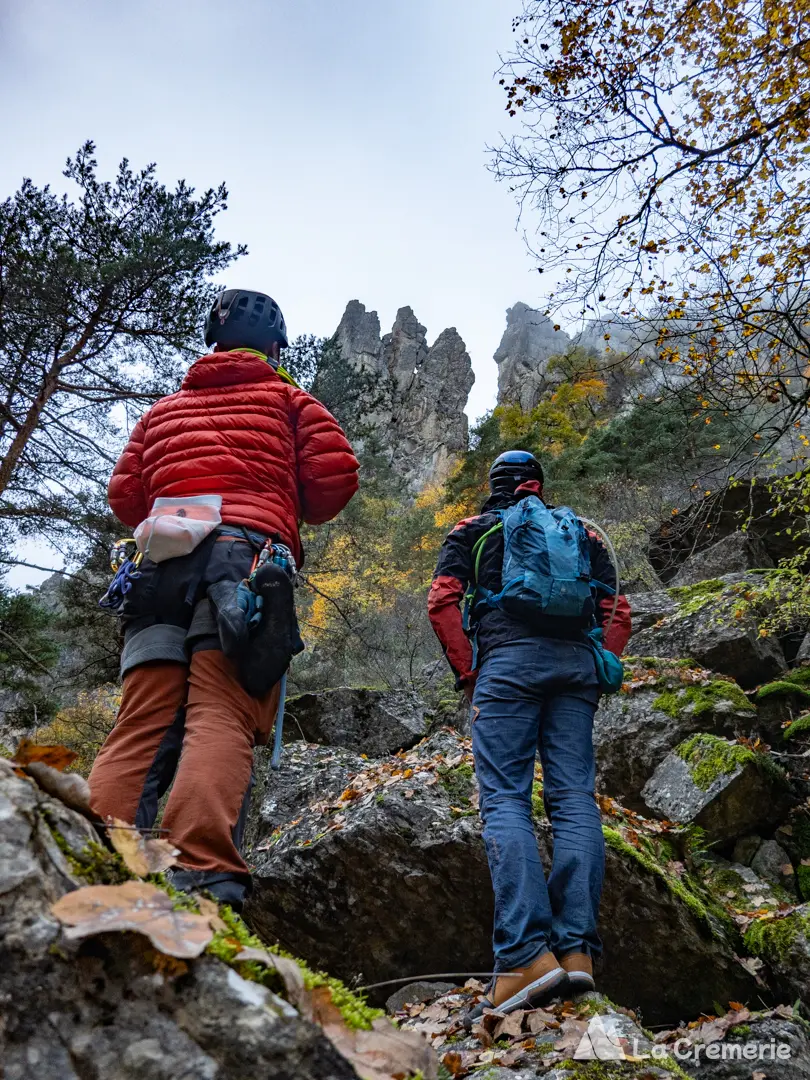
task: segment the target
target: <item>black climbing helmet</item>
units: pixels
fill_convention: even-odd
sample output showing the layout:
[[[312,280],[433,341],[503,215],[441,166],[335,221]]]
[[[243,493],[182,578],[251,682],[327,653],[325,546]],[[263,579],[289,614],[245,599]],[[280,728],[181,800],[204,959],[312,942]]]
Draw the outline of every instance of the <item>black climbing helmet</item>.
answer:
[[[538,481],[542,487],[544,479],[543,468],[539,461],[529,452],[520,450],[512,450],[501,454],[493,463],[489,472],[489,481],[490,489],[493,494],[512,493],[520,484],[533,480]]]
[[[277,343],[282,347],[288,347],[288,341],[285,322],[277,303],[269,295],[249,290],[222,290],[214,302],[205,324],[205,342],[207,346],[218,345],[221,350],[244,348],[249,348],[268,354],[273,343]]]

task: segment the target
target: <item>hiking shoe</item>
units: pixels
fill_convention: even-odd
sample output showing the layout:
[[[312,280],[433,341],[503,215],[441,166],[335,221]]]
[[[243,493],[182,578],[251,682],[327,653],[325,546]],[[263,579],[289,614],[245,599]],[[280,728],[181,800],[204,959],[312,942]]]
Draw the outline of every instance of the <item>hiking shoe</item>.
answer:
[[[589,955],[581,952],[572,952],[563,956],[560,961],[560,965],[566,972],[572,993],[581,993],[595,990],[592,961]]]
[[[544,951],[527,967],[496,976],[489,985],[485,997],[463,1017],[463,1024],[469,1030],[476,1021],[480,1019],[486,1009],[494,1009],[505,1014],[521,1009],[533,1009],[549,1001],[567,985],[567,974],[550,951]]]

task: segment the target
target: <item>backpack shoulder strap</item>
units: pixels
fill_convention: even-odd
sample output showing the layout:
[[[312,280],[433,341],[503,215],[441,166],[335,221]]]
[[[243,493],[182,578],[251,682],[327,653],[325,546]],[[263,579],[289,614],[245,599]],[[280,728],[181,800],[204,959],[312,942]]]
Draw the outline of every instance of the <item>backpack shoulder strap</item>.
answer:
[[[473,575],[465,599],[462,624],[465,632],[469,632],[474,614],[474,610],[485,591],[481,589],[478,581],[481,556],[488,539],[493,535],[504,528],[502,512],[498,511],[498,521],[478,538],[472,549]]]

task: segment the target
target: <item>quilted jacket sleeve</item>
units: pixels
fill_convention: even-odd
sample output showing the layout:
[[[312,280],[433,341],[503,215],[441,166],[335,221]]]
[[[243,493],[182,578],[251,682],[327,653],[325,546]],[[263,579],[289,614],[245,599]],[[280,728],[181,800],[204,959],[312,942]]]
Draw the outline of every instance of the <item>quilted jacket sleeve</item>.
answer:
[[[474,684],[476,675],[472,669],[473,655],[472,646],[463,629],[461,606],[468,583],[473,575],[469,538],[467,534],[467,521],[458,524],[445,540],[441,550],[428,598],[428,614],[433,628],[441,644],[447,659],[456,677],[458,689]]]
[[[344,508],[358,489],[359,464],[343,431],[337,421],[319,401],[303,390],[292,389],[292,401],[298,481],[303,520],[309,524],[317,525],[332,519]]]
[[[147,497],[142,478],[142,465],[145,425],[149,414],[147,413],[137,423],[126,446],[115,467],[108,486],[108,499],[110,507],[121,522],[134,528],[148,515]]]

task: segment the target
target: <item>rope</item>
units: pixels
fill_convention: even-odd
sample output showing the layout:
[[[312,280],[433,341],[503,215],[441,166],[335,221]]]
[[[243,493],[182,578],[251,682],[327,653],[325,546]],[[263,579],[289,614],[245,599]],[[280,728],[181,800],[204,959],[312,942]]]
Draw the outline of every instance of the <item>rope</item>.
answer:
[[[614,620],[618,604],[620,592],[620,584],[619,563],[614,549],[609,537],[603,528],[587,518],[578,515],[582,523],[596,530],[604,541],[613,564],[616,577],[616,583],[613,606],[605,630],[605,637],[609,632]]]
[[[521,977],[521,972],[458,972],[454,973],[432,973],[403,977],[370,984],[356,988],[357,991],[363,992],[390,985],[404,984],[412,982],[436,980],[441,979],[480,978],[514,978]]]

